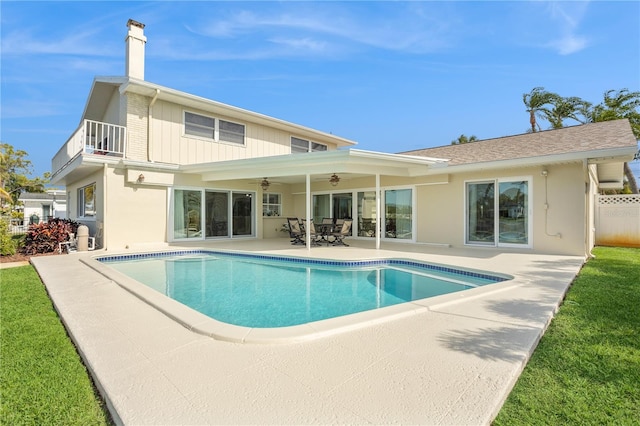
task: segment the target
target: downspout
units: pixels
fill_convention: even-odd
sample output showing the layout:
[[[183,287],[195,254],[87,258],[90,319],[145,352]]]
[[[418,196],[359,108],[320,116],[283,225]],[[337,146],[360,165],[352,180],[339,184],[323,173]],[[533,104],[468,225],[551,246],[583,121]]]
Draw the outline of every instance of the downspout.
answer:
[[[148,110],[147,127],[148,125],[147,134],[147,150],[148,162],[154,162],[153,158],[152,145],[152,125],[153,111],[153,107],[160,93],[160,89],[155,89],[155,94],[151,101],[149,105]]]
[[[311,236],[310,232],[311,216],[311,193],[310,178],[310,174],[306,174],[306,189],[305,193],[306,203],[306,224],[305,228],[306,238],[306,247],[309,252],[311,249]]]
[[[376,206],[376,227],[375,231],[376,239],[376,250],[380,250],[380,246],[382,227],[381,222],[382,220],[380,196],[380,175],[378,172],[375,176]]]
[[[595,219],[595,204],[594,193],[592,193],[593,182],[597,182],[597,175],[593,173],[586,158],[583,162],[583,168],[587,179],[585,183],[585,211],[586,215],[585,228],[585,259],[596,257],[592,253],[592,249],[595,244],[595,227],[594,223]]]
[[[107,195],[108,191],[107,190],[107,185],[108,167],[106,163],[103,164],[103,210],[102,230],[97,229],[96,233],[102,231],[102,249],[107,250],[107,234],[104,229],[108,229],[107,223],[108,213],[107,208],[108,210]]]

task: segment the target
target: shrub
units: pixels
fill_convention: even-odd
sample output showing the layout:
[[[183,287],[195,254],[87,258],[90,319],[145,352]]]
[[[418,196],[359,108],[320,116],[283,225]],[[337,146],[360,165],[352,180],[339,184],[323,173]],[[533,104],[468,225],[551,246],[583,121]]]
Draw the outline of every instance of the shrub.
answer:
[[[50,253],[56,251],[60,242],[66,241],[70,232],[76,234],[79,223],[68,219],[61,219],[55,218],[43,223],[30,225],[25,238],[24,246],[22,252],[27,255]]]
[[[9,226],[7,221],[3,219],[0,219],[0,255],[6,256],[7,255],[12,255],[16,253],[16,247],[14,243],[11,235],[9,231]]]

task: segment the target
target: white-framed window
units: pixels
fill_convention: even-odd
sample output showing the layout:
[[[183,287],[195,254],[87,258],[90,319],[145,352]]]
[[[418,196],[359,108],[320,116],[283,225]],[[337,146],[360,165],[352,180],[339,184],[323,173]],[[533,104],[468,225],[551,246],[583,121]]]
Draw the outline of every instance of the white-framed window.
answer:
[[[491,179],[480,181],[466,182],[465,186],[466,190],[465,201],[466,206],[465,243],[472,245],[531,247],[531,241],[532,225],[530,208],[531,204],[531,177],[511,177],[507,178]]]
[[[263,216],[281,216],[282,208],[281,197],[281,193],[274,193],[264,192],[263,195]]]
[[[184,130],[185,134],[204,138],[215,139],[215,118],[201,115],[185,111],[184,114]]]
[[[218,120],[219,124],[219,140],[221,141],[233,143],[241,145],[245,145],[245,126],[241,124],[236,123],[224,120]]]
[[[245,145],[245,125],[233,122],[199,114],[187,111],[184,111],[184,134],[195,137],[241,145]]]
[[[95,195],[96,183],[91,184],[78,189],[78,205],[77,214],[79,218],[94,218],[96,214]]]
[[[314,142],[304,139],[292,136],[291,139],[291,153],[300,153],[322,151],[327,151],[327,147],[326,145]]]

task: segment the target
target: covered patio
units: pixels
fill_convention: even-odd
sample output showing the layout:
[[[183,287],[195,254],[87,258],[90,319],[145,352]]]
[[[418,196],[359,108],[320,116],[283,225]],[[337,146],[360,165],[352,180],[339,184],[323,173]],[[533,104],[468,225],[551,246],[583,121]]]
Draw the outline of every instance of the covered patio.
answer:
[[[442,176],[442,168],[447,166],[448,160],[426,157],[382,153],[352,149],[266,157],[181,166],[181,171],[187,174],[198,174],[203,182],[233,181],[238,182],[252,182],[256,186],[260,183],[266,181],[268,185],[281,184],[290,185],[294,194],[305,194],[305,216],[300,217],[308,223],[312,220],[312,192],[325,189],[328,183],[335,186],[339,184],[352,190],[358,187],[348,183],[368,178],[374,180],[373,188],[376,212],[381,212],[381,180],[385,178],[392,179],[402,178],[404,184],[413,183],[413,178],[422,178],[431,174],[441,174],[431,183],[436,183],[448,178],[446,174]],[[380,220],[373,222],[371,230],[375,238],[375,247],[380,248],[382,225]],[[308,226],[305,245],[310,249],[312,240]]]
[[[425,308],[406,315],[372,320],[364,326],[348,327],[348,318],[341,330],[306,341],[287,341],[286,337],[272,344],[226,342],[195,332],[126,290],[123,286],[87,265],[87,259],[105,252],[39,257],[32,259],[62,319],[118,424],[489,424],[501,406],[584,261],[583,257],[550,255],[492,249],[458,249],[386,242],[354,240],[350,247],[292,247],[286,238],[261,240],[233,240],[165,245],[146,249],[171,250],[182,248],[203,248],[334,259],[406,258],[513,275],[508,284],[457,293],[454,297],[426,299]]]

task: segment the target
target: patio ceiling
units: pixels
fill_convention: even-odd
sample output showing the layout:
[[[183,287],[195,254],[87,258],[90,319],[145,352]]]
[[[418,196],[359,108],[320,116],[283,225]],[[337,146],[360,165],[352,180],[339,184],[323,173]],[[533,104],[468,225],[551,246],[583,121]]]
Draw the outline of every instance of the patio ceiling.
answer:
[[[312,175],[314,179],[321,178],[328,178],[331,174],[336,173],[342,177],[346,175],[351,178],[362,176],[380,175],[406,177],[411,177],[427,175],[432,169],[446,167],[447,160],[433,158],[381,153],[377,152],[350,149],[266,157],[181,166],[181,170],[186,173],[200,174],[204,181],[213,181],[247,179],[261,179],[265,177],[280,183],[295,183],[304,182],[307,174]]]

